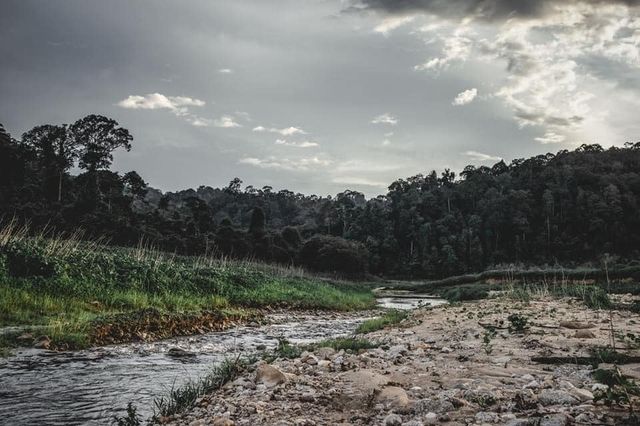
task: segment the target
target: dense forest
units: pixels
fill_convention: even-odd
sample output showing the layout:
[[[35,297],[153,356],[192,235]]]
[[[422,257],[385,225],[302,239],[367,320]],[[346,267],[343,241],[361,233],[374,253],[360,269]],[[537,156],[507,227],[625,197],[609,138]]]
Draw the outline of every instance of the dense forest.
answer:
[[[389,276],[434,278],[481,270],[502,263],[546,264],[591,262],[607,252],[628,259],[639,257],[640,241],[640,143],[605,149],[598,145],[583,145],[573,151],[566,150],[486,167],[467,166],[458,176],[447,169],[439,175],[434,171],[398,180],[390,184],[387,194],[367,200],[362,193],[348,190],[334,196],[324,197],[243,185],[237,177],[222,189],[206,186],[168,194],[148,186],[135,170],[122,175],[110,170],[115,149],[130,150],[133,139],[129,131],[110,118],[92,114],[70,125],[40,125],[23,134],[19,140],[13,139],[0,124],[0,215],[4,221],[15,220],[29,224],[32,230],[46,228],[60,232],[82,231],[86,238],[104,238],[116,245],[148,244],[175,253],[253,258],[273,262],[302,265],[310,269],[347,274],[369,273]]]

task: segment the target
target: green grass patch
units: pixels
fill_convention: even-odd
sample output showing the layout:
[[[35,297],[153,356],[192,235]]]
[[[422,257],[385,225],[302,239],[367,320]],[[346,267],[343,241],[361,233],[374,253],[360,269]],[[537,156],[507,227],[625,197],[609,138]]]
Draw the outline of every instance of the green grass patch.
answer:
[[[119,248],[67,239],[28,237],[18,233],[0,229],[0,326],[19,325],[36,327],[44,334],[71,347],[83,347],[89,344],[87,336],[92,324],[125,313],[133,313],[153,309],[163,313],[194,314],[200,312],[241,308],[284,307],[303,309],[360,310],[374,307],[375,299],[370,287],[344,282],[332,282],[306,275],[302,270],[251,262],[229,261],[198,257],[180,257],[152,250]]]
[[[408,311],[394,309],[387,312],[381,317],[371,319],[364,322],[358,326],[355,333],[367,333],[383,329],[388,326],[400,323],[402,321],[408,317],[409,313]]]
[[[308,346],[308,350],[312,350],[323,347],[330,347],[338,351],[341,350],[356,352],[363,350],[380,347],[380,344],[364,338],[350,337],[342,337],[344,338],[326,339]]]
[[[252,361],[239,358],[237,359],[228,359],[213,368],[210,373],[198,380],[190,382],[183,386],[171,390],[167,396],[162,397],[155,399],[154,403],[155,407],[154,413],[154,417],[161,416],[165,417],[180,413],[194,406],[197,399],[206,394],[211,393],[219,389],[228,382],[235,379]]]
[[[491,286],[483,283],[475,283],[477,284],[462,285],[449,288],[443,288],[438,290],[439,295],[450,302],[456,302],[478,300],[484,299],[488,297]]]

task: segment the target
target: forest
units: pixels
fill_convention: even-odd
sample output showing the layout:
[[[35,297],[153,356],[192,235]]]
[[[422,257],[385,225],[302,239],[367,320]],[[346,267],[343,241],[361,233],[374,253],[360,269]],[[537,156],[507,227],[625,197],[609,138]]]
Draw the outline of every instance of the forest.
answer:
[[[113,119],[91,114],[70,125],[39,125],[15,139],[0,125],[0,218],[26,224],[35,232],[82,233],[84,239],[100,239],[116,246],[149,246],[183,255],[208,255],[302,266],[312,270],[351,276],[373,275],[408,278],[438,278],[480,271],[509,262],[526,265],[576,265],[595,261],[605,254],[629,260],[638,258],[640,245],[640,142],[606,149],[594,144],[507,162],[501,161],[490,167],[469,165],[457,175],[448,169],[440,174],[432,171],[391,182],[387,193],[367,200],[361,192],[347,190],[334,196],[307,195],[265,187],[244,186],[241,178],[233,178],[225,188],[203,187],[165,193],[149,186],[136,171],[120,174],[111,170],[115,149],[131,150],[133,135]]]

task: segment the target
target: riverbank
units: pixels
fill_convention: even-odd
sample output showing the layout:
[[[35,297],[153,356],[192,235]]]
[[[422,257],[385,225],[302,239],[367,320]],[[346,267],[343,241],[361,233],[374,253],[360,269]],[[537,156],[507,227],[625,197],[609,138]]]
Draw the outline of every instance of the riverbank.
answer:
[[[6,352],[9,347],[27,345],[53,349],[79,349],[95,345],[162,338],[225,329],[228,323],[236,323],[255,318],[256,310],[266,308],[315,309],[337,311],[366,310],[375,306],[375,299],[369,287],[348,282],[323,280],[307,274],[302,270],[250,262],[230,261],[199,257],[181,257],[148,249],[129,249],[84,242],[71,238],[28,237],[17,229],[0,229],[0,327],[12,327],[0,335],[0,352]]]
[[[197,407],[182,416],[159,418],[160,422],[176,425],[389,425],[463,424],[554,425],[581,424],[638,424],[629,407],[638,407],[640,364],[627,362],[639,360],[640,315],[626,309],[593,309],[574,298],[554,298],[542,295],[526,302],[504,297],[417,310],[398,326],[362,335],[366,339],[379,342],[381,347],[353,352],[319,348],[291,359],[280,357],[271,364],[258,362],[223,388],[200,399]],[[631,308],[634,296],[614,296],[617,308]]]

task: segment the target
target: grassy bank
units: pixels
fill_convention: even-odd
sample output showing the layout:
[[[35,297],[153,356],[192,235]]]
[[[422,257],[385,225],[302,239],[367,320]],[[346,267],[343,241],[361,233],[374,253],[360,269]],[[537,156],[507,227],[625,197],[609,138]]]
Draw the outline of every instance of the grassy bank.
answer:
[[[0,326],[17,325],[33,327],[35,333],[48,335],[55,341],[74,347],[91,345],[91,331],[97,323],[103,323],[116,315],[136,315],[140,312],[151,312],[163,314],[204,313],[217,312],[237,317],[251,308],[282,307],[305,309],[349,310],[365,309],[374,305],[374,297],[368,288],[348,283],[324,281],[308,275],[298,269],[273,266],[250,262],[227,261],[208,258],[181,257],[143,248],[135,249],[117,248],[95,243],[83,242],[76,238],[28,237],[25,231],[7,227],[0,231]]]

